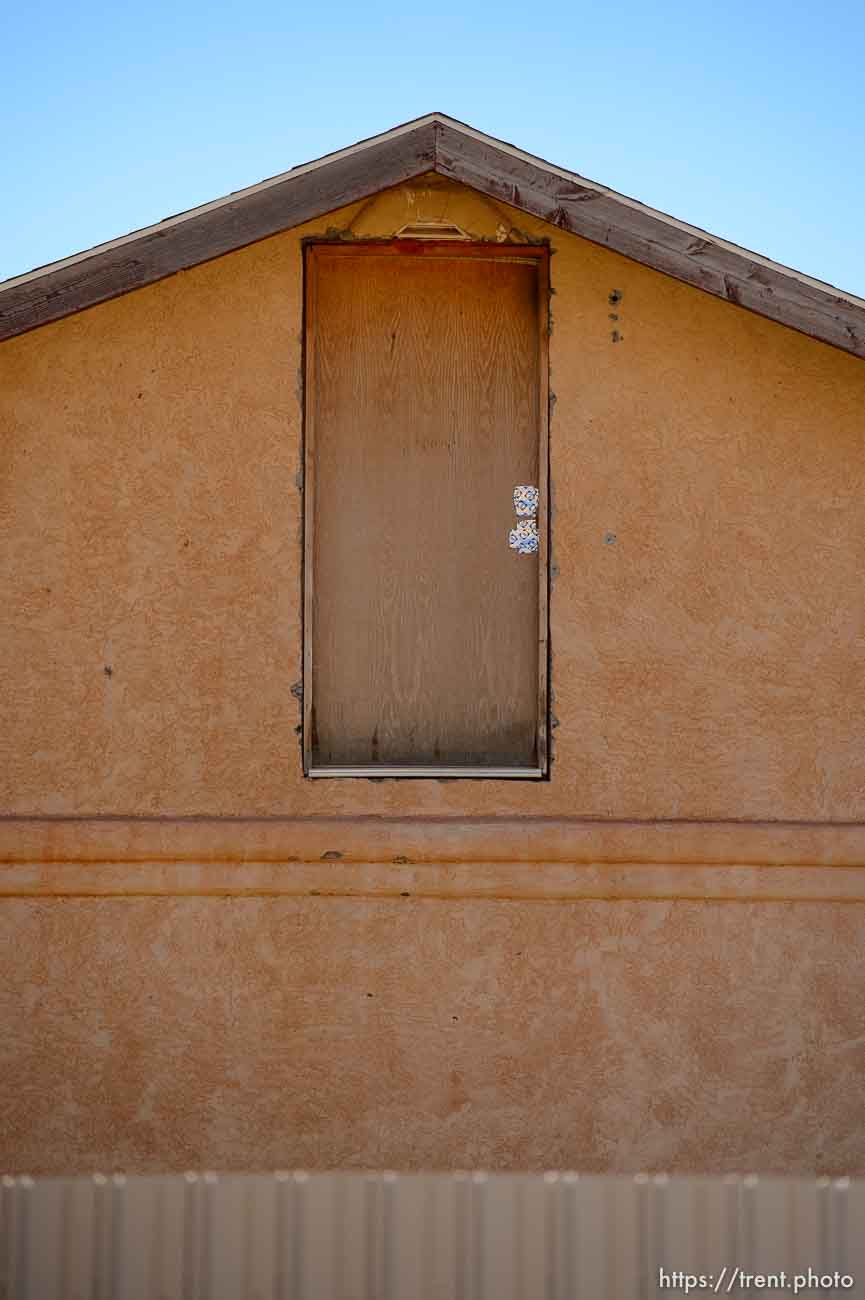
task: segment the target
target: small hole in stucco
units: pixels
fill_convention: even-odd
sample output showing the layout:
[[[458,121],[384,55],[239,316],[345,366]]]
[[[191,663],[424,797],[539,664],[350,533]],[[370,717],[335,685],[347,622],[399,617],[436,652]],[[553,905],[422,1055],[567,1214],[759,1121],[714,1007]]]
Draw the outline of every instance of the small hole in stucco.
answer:
[[[330,850],[324,852],[321,856],[321,860],[338,860],[342,858],[342,853],[334,850]]]
[[[105,675],[110,678],[113,674],[113,667],[106,665],[103,670]]]
[[[611,306],[614,306],[622,300],[623,293],[620,289],[615,289],[610,292],[608,301]]]
[[[405,856],[399,855],[401,856],[397,856],[392,860],[396,864],[409,864],[409,859]]]
[[[455,1022],[458,1021],[458,1017],[456,1015],[452,1015],[451,1019]]]
[[[367,992],[366,995],[367,998],[371,998],[374,996],[372,992]]]
[[[406,897],[404,898],[410,897],[410,895],[409,891],[401,891],[400,897]]]

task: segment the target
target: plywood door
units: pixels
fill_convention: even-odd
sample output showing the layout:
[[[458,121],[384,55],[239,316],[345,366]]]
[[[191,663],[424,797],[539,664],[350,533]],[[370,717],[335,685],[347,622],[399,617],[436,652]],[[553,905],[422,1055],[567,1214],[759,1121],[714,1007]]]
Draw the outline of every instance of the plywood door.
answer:
[[[540,531],[545,534],[545,260],[538,250],[395,244],[309,247],[307,257],[305,754],[312,774],[339,768],[503,769],[503,774],[538,773],[544,768],[546,545],[535,555],[520,555],[508,547],[515,484],[537,484],[542,488]]]

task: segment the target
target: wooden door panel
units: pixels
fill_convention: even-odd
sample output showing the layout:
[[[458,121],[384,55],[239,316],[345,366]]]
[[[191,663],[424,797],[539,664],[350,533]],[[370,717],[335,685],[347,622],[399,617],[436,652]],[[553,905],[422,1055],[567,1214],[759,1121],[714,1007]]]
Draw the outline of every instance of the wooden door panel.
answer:
[[[518,555],[508,547],[508,530],[514,525],[513,486],[543,480],[539,424],[541,398],[538,258],[531,256],[398,249],[388,245],[356,250],[314,245],[308,263],[307,471],[307,615],[308,761],[313,769],[338,767],[535,768],[539,761],[539,565],[546,557]]]

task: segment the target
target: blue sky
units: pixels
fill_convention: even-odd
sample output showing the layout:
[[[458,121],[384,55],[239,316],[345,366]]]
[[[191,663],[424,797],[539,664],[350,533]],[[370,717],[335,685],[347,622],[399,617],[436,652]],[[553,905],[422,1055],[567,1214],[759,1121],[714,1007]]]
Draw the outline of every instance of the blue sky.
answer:
[[[85,0],[8,2],[0,8],[0,46],[3,50],[0,233],[0,279],[15,275],[257,181],[431,110],[440,110],[635,198],[854,293],[865,295],[865,169],[863,165],[865,4],[830,0],[706,3],[519,4],[412,0],[393,7],[336,2],[301,7],[253,0],[242,6],[214,3],[93,4]]]

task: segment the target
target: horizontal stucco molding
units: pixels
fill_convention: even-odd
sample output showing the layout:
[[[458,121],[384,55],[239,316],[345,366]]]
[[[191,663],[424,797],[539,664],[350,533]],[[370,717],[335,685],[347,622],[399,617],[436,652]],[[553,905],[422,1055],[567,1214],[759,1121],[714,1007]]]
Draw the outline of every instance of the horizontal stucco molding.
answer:
[[[0,898],[79,898],[185,896],[223,898],[273,897],[303,899],[316,903],[341,900],[391,900],[398,904],[425,901],[483,900],[566,904],[591,901],[784,902],[865,903],[865,867],[669,863],[454,862],[392,863],[327,860],[315,862],[145,861],[136,862],[38,861],[5,863],[0,868]]]
[[[296,863],[424,865],[538,864],[571,866],[601,864],[865,867],[865,823],[841,822],[623,819],[573,816],[377,815],[238,816],[0,815],[0,864],[267,863],[280,866]]]

